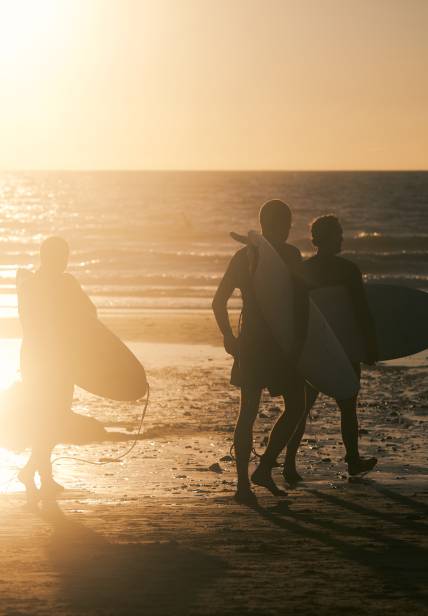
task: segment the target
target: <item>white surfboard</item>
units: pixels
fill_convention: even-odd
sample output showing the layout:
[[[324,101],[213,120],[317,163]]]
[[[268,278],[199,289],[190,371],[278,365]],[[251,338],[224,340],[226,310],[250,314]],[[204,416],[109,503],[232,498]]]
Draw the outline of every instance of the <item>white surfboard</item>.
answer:
[[[290,355],[294,339],[293,288],[292,279],[289,271],[285,264],[273,247],[261,234],[255,231],[249,231],[248,236],[249,246],[253,246],[257,252],[256,266],[253,273],[253,282],[256,298],[261,308],[264,317],[286,356]]]
[[[82,318],[69,319],[67,328],[62,331],[62,344],[63,352],[69,361],[69,369],[75,384],[95,395],[119,401],[132,401],[140,399],[146,394],[148,385],[145,371],[142,365],[129,348],[94,315],[89,315]],[[25,291],[26,283],[30,283],[35,274],[28,270],[17,270],[17,291],[19,299]],[[39,348],[32,361],[40,361],[43,356],[43,348]]]
[[[359,382],[349,359],[326,319],[313,301],[309,298],[309,322],[305,341],[298,365],[298,369],[304,377],[314,388],[338,400],[348,399],[356,395],[359,389]],[[264,317],[285,355],[289,356],[292,348],[294,323],[292,279],[289,270],[276,251],[261,234],[251,231],[248,235],[248,242],[257,249],[258,257],[253,279],[255,293]]]

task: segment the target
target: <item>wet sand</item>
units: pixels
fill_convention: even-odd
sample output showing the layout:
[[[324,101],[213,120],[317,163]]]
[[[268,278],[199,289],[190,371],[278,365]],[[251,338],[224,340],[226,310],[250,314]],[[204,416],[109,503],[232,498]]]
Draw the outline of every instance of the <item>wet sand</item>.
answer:
[[[117,334],[121,339],[138,341],[191,344],[205,344],[220,345],[222,340],[211,311],[203,310],[188,311],[160,310],[137,311],[134,315],[109,314],[101,315],[103,322]],[[6,319],[0,319],[0,338],[20,337],[22,333],[19,321],[13,317]],[[232,314],[231,320],[236,329],[240,314],[236,312]]]
[[[147,366],[152,392],[143,438],[124,462],[95,467],[64,459],[55,464],[55,477],[67,486],[65,494],[36,513],[24,510],[25,497],[16,481],[16,468],[26,457],[0,450],[2,494],[0,501],[3,564],[0,574],[0,612],[7,614],[290,614],[427,614],[427,554],[428,468],[426,457],[428,415],[428,353],[420,355],[417,362],[371,368],[364,371],[360,419],[362,453],[379,456],[379,468],[362,480],[348,481],[340,437],[338,412],[331,401],[323,397],[317,404],[301,450],[299,467],[306,481],[282,503],[258,488],[260,510],[252,510],[233,503],[234,469],[229,454],[239,395],[228,383],[231,362],[219,346],[142,343],[131,343]],[[105,421],[109,429],[130,435],[137,426],[140,407],[99,400],[77,390],[74,408]],[[107,442],[81,447],[57,447],[55,454],[84,457],[95,462],[124,451],[129,444]],[[278,402],[265,397],[257,423],[254,443],[259,451],[278,412]]]

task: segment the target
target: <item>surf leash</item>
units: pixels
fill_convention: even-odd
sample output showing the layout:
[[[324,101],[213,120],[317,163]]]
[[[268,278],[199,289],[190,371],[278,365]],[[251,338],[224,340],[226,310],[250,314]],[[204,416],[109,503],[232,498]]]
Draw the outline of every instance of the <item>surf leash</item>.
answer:
[[[52,461],[52,465],[61,460],[71,460],[77,462],[98,466],[102,466],[108,464],[118,462],[122,460],[132,452],[136,445],[142,432],[144,420],[146,415],[150,397],[150,387],[147,383],[147,391],[144,397],[136,401],[137,405],[141,403],[143,407],[137,431],[134,440],[129,448],[123,453],[114,457],[104,457],[97,461],[90,460],[73,456],[59,456]]]

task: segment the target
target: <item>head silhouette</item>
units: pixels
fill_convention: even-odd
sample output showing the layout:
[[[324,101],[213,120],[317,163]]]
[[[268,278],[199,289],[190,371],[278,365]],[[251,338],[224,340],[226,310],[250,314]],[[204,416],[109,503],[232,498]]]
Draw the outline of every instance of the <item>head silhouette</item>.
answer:
[[[61,237],[52,236],[46,239],[41,245],[40,254],[41,268],[45,271],[54,274],[59,274],[64,272],[68,264],[69,252],[69,247],[67,242]]]
[[[343,239],[343,229],[337,217],[333,215],[325,215],[314,220],[311,226],[312,242],[318,249],[318,251],[324,254],[337,254],[341,252]]]
[[[263,235],[273,244],[280,244],[286,241],[290,231],[292,214],[289,206],[282,201],[277,199],[274,199],[267,202],[260,208],[259,219]]]

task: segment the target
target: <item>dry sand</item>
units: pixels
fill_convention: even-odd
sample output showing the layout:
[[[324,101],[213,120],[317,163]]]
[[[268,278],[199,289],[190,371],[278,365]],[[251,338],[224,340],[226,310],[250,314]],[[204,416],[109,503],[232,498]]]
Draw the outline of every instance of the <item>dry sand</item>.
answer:
[[[152,393],[143,439],[124,462],[97,467],[62,459],[55,466],[56,477],[69,488],[56,503],[46,503],[37,514],[24,510],[25,497],[15,479],[15,468],[26,457],[3,451],[0,458],[4,493],[1,497],[2,565],[0,576],[0,614],[172,614],[401,614],[428,614],[427,551],[428,470],[426,455],[428,412],[428,353],[412,364],[374,367],[364,371],[361,399],[361,450],[379,457],[378,470],[362,480],[350,482],[345,471],[337,410],[328,398],[319,400],[299,457],[299,468],[307,480],[282,503],[259,489],[260,510],[255,511],[233,503],[234,469],[228,456],[238,405],[238,392],[228,385],[230,362],[220,347],[177,344],[133,343],[148,369]],[[104,420],[110,428],[130,434],[137,424],[138,407],[99,400],[77,391],[74,408]],[[122,452],[128,443],[100,443],[83,447],[58,447],[55,454],[85,457],[94,461]],[[277,402],[265,397],[256,428],[255,445],[259,450],[278,412]],[[187,326],[179,319],[162,317],[153,327],[163,341],[182,323],[177,342],[189,341]],[[200,342],[219,342],[214,330],[206,327],[211,318],[201,315],[194,338]],[[116,323],[116,331],[132,331],[132,323]],[[149,330],[141,326],[134,340]]]

